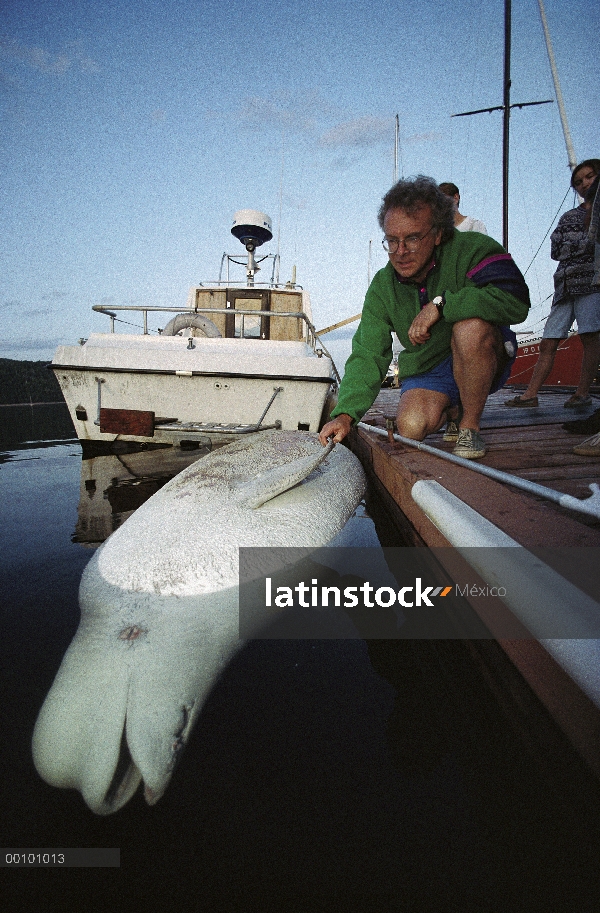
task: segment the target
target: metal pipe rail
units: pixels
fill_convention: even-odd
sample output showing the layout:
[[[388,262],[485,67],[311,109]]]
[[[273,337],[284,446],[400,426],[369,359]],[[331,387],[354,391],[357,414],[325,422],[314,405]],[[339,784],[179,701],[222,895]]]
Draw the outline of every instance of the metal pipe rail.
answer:
[[[501,482],[511,485],[555,503],[564,508],[580,512],[600,520],[600,487],[595,483],[590,484],[591,494],[589,498],[582,500],[510,474],[454,455],[414,440],[403,437],[398,434],[393,434],[393,439],[403,444],[425,452]],[[388,438],[387,430],[360,422],[358,427]]]
[[[331,355],[320,339],[315,327],[304,312],[280,312],[235,308],[204,308],[198,307],[190,308],[138,305],[124,305],[107,307],[103,305],[93,305],[91,310],[107,315],[111,321],[111,333],[115,333],[115,321],[117,317],[116,311],[125,311],[142,312],[144,319],[143,335],[149,335],[147,319],[148,312],[183,313],[213,315],[217,314],[255,317],[259,316],[296,319],[302,320],[306,326],[306,342],[318,356],[324,355],[330,359],[337,382],[341,383],[341,379]]]

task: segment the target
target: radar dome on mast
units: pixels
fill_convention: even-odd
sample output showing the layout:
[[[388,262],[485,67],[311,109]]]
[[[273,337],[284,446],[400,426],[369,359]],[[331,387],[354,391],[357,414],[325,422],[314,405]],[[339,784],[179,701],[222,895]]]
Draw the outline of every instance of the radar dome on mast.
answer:
[[[272,225],[270,217],[264,213],[258,211],[246,209],[235,212],[234,220],[231,232],[237,238],[246,246],[247,250],[252,250],[271,240],[273,236],[272,229]]]
[[[248,209],[236,211],[234,218],[234,223],[230,232],[244,244],[248,253],[248,257],[246,269],[248,286],[253,286],[255,273],[260,269],[255,260],[254,253],[256,248],[271,240],[273,236],[270,217],[264,213]]]

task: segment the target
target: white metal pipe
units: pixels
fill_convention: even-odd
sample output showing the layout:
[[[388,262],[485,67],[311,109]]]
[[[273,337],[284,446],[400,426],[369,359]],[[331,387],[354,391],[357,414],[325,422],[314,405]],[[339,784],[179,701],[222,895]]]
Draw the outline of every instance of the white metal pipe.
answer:
[[[600,707],[600,640],[588,638],[600,614],[599,604],[434,480],[419,480],[412,488],[412,498],[450,543],[489,586],[504,587],[507,592],[501,599],[587,695]],[[542,636],[555,622],[573,634],[573,639],[550,639]]]
[[[547,22],[543,0],[538,0],[538,4],[542,23],[550,66],[556,94],[559,111],[568,157],[569,166],[572,172],[577,163],[573,144],[567,120],[565,108],[556,65],[553,50],[551,39]]]

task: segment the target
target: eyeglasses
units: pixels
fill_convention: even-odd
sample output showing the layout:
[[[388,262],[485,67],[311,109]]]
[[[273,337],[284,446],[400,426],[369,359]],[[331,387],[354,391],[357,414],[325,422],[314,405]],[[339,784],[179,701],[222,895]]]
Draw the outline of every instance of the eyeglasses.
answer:
[[[415,252],[425,237],[433,231],[436,226],[432,226],[423,236],[414,235],[410,235],[402,239],[386,237],[383,238],[382,243],[384,250],[389,253],[395,253],[402,243],[407,252]]]

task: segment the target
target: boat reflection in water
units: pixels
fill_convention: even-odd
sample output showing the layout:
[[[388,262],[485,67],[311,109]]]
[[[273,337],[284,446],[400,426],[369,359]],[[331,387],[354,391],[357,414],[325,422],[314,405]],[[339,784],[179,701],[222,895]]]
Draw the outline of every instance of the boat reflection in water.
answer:
[[[81,478],[77,525],[71,541],[94,548],[103,542],[133,514],[135,510],[182,470],[211,451],[211,445],[208,438],[192,449],[168,446],[155,449],[127,451],[127,447],[123,444],[123,452],[99,456],[83,457],[81,467]]]

